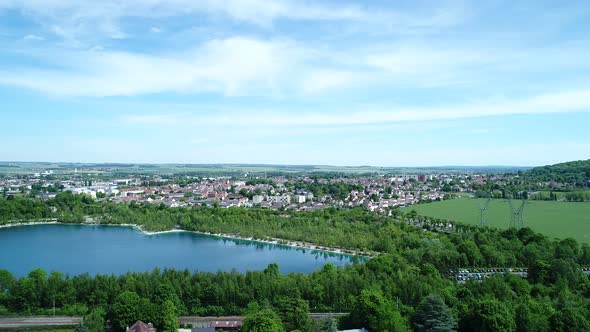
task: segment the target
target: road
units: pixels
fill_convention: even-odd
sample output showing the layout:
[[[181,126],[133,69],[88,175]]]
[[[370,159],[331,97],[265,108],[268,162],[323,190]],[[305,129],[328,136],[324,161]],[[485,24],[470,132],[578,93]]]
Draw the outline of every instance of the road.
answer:
[[[72,317],[60,316],[54,317],[36,316],[34,317],[20,317],[0,318],[0,330],[16,329],[63,326],[75,326],[84,319],[81,317]],[[199,322],[208,323],[211,321],[243,321],[243,316],[211,317],[196,317],[179,317],[179,323],[192,323]],[[318,320],[329,317],[339,317],[347,314],[345,313],[309,313],[310,318]]]
[[[40,317],[22,317],[0,318],[0,329],[16,329],[36,327],[59,326],[73,326],[77,325],[81,320],[82,322],[82,317],[66,317],[62,316],[52,317]]]

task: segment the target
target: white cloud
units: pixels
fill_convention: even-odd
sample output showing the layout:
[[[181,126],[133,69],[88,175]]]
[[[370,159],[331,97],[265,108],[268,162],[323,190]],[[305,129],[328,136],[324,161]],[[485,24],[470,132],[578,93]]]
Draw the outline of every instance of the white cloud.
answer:
[[[262,26],[269,26],[279,19],[295,20],[338,21],[356,22],[371,26],[379,26],[383,29],[394,29],[400,31],[429,28],[434,29],[456,24],[461,18],[461,12],[444,7],[427,14],[416,15],[411,13],[403,13],[381,8],[373,8],[340,2],[334,5],[312,1],[278,0],[228,0],[224,1],[212,0],[129,0],[125,1],[107,0],[102,1],[84,0],[75,1],[59,0],[29,0],[15,1],[5,0],[0,2],[0,12],[3,8],[18,9],[30,16],[40,23],[53,28],[53,32],[69,41],[75,40],[83,44],[82,39],[94,39],[98,36],[117,39],[129,37],[121,27],[121,22],[129,18],[165,18],[185,15],[206,14]]]
[[[292,65],[297,65],[301,54],[292,44],[286,41],[266,41],[238,37],[210,41],[192,50],[177,54],[154,56],[122,52],[111,52],[94,49],[90,51],[43,53],[51,61],[57,61],[61,68],[57,70],[40,70],[24,68],[13,68],[0,73],[0,84],[14,85],[40,91],[45,93],[66,96],[99,96],[130,95],[173,91],[182,93],[210,91],[220,92],[227,95],[252,94],[274,94],[280,87],[276,80],[286,75]]]
[[[176,124],[181,120],[180,115],[176,114],[127,114],[122,117],[122,122],[135,125],[157,125]]]
[[[486,67],[498,59],[498,55],[487,55],[481,51],[465,50],[460,48],[442,47],[435,45],[428,46],[400,46],[392,47],[387,50],[369,52],[364,57],[367,65],[382,71],[392,77],[413,83],[417,82],[421,85],[433,86],[453,84],[465,79],[473,67],[477,66],[477,71],[485,71]]]
[[[42,37],[37,35],[31,34],[29,34],[21,38],[25,41],[41,41],[46,39]]]
[[[317,2],[283,0],[273,1],[253,0],[205,1],[171,0],[88,1],[42,0],[0,1],[0,8],[18,8],[46,25],[50,32],[61,37],[66,43],[42,43],[45,50],[28,44],[29,50],[16,50],[48,66],[19,65],[0,69],[0,84],[22,87],[53,95],[72,96],[97,96],[136,95],[165,92],[188,93],[213,92],[228,96],[250,95],[259,96],[314,98],[336,92],[344,95],[359,93],[367,100],[373,91],[391,90],[394,95],[398,88],[465,88],[464,96],[473,96],[472,91],[487,91],[491,88],[513,84],[518,89],[525,89],[517,80],[522,73],[568,75],[565,69],[581,76],[579,69],[590,70],[589,62],[585,60],[590,45],[582,44],[567,47],[563,45],[534,49],[471,42],[468,48],[465,43],[432,38],[387,38],[347,43],[340,40],[329,40],[324,44],[304,36],[289,36],[298,40],[279,37],[227,37],[225,33],[216,34],[216,27],[212,26],[207,36],[223,35],[196,45],[182,39],[163,53],[160,45],[125,52],[126,46],[110,41],[84,40],[88,36],[101,34],[114,39],[133,38],[118,24],[130,17],[157,18],[204,13],[215,22],[224,22],[227,17],[256,24],[267,25],[278,19],[346,21],[336,25],[360,25],[378,30],[373,24],[399,25],[404,29],[424,29],[450,26],[459,22],[464,14],[461,7],[439,5],[425,14],[405,14],[368,5],[332,5]],[[150,38],[166,38],[171,31],[157,22],[146,20],[141,32],[152,31]],[[529,91],[547,91],[551,80],[527,81]],[[281,29],[264,29],[266,35],[281,35]],[[118,51],[112,51],[113,47],[120,47]],[[219,14],[224,19],[216,20]]]
[[[363,106],[351,106],[345,109],[322,109],[320,113],[299,109],[283,109],[279,106],[272,109],[241,107],[212,108],[215,112],[208,112],[205,116],[202,111],[183,107],[183,114],[171,113],[126,116],[122,118],[125,122],[136,125],[146,124],[144,123],[209,128],[238,128],[269,128],[279,130],[274,134],[280,134],[284,129],[313,128],[322,128],[322,130],[331,130],[337,127],[350,128],[374,132],[384,126],[393,130],[397,128],[389,126],[398,123],[419,123],[418,127],[425,127],[424,121],[436,121],[436,127],[452,125],[441,121],[505,115],[590,112],[590,89],[584,90],[549,93],[531,96],[527,98],[509,99],[494,99],[450,105],[423,107],[407,107],[391,105]],[[488,133],[490,129],[473,129],[471,133],[483,134]],[[169,108],[161,104],[158,108]],[[417,127],[414,132],[420,132]]]
[[[462,12],[464,8],[453,8],[440,6],[429,15],[420,15],[419,17],[388,9],[364,6],[353,3],[339,2],[333,5],[312,1],[278,0],[228,0],[224,1],[210,0],[193,1],[189,0],[132,0],[124,1],[106,0],[102,1],[82,0],[78,1],[54,0],[32,0],[10,1],[5,0],[0,2],[0,8],[14,8],[21,9],[30,14],[52,19],[69,16],[73,19],[96,19],[101,17],[108,19],[118,19],[128,17],[165,17],[193,13],[224,14],[234,19],[259,24],[268,24],[277,19],[347,21],[376,21],[395,20],[399,25],[420,27],[433,25],[438,26],[455,24],[457,17],[457,12]]]
[[[213,39],[187,49],[174,50],[170,53],[150,54],[106,50],[99,46],[88,48],[84,51],[55,49],[20,51],[28,56],[52,65],[53,69],[13,66],[0,70],[0,84],[22,87],[53,95],[98,97],[124,95],[136,95],[166,92],[189,93],[213,92],[228,96],[242,95],[304,98],[320,96],[331,93],[370,93],[370,89],[422,88],[458,86],[467,89],[480,89],[500,84],[515,84],[520,73],[554,73],[573,69],[590,70],[588,63],[581,61],[584,45],[558,50],[528,50],[527,55],[538,54],[533,61],[524,61],[526,53],[509,50],[463,49],[459,47],[432,45],[410,45],[406,44],[366,46],[349,49],[345,46],[329,48],[313,48],[306,44],[287,39],[259,39],[237,36],[223,39]],[[540,92],[555,89],[541,86],[552,82],[542,80],[538,82],[528,82],[529,88],[541,83]],[[563,60],[569,57],[576,65]],[[520,59],[519,66],[514,65],[516,59]]]
[[[371,124],[412,121],[423,121],[466,118],[519,114],[542,114],[553,113],[590,112],[590,90],[579,90],[581,91],[561,92],[538,95],[527,98],[507,100],[490,100],[449,106],[415,107],[384,106],[363,108],[353,111],[342,111],[335,114],[315,114],[311,113],[291,115],[277,114],[262,114],[258,117],[250,115],[238,122],[248,125],[260,124],[269,125],[282,125],[286,126],[299,125],[348,125]],[[218,122],[224,122],[220,118]]]
[[[336,89],[361,84],[364,80],[368,79],[367,75],[361,72],[356,72],[344,70],[329,70],[320,69],[310,72],[309,74],[302,83],[302,92],[309,94],[314,94]]]

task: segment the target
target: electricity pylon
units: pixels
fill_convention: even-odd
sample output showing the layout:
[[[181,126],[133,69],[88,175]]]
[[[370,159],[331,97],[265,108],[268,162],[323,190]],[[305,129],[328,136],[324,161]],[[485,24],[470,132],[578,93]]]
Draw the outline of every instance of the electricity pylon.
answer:
[[[510,227],[513,227],[519,229],[523,227],[524,227],[524,220],[523,216],[525,204],[526,204],[526,200],[521,200],[521,202],[518,206],[513,203],[512,199],[508,199],[508,201],[510,208],[511,212]]]
[[[483,202],[479,202],[479,225],[482,226],[487,226],[488,224],[488,211],[491,200],[491,196],[489,194],[485,196],[488,198]]]

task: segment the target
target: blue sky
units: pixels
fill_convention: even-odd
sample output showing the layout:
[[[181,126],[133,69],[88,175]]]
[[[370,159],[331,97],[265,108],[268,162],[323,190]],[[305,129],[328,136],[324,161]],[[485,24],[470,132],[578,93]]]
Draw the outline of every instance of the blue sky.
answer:
[[[0,160],[33,161],[187,163],[249,163],[413,166],[454,165],[536,165],[590,158],[590,3],[583,1],[334,1],[202,0],[130,0],[124,1],[0,0]]]

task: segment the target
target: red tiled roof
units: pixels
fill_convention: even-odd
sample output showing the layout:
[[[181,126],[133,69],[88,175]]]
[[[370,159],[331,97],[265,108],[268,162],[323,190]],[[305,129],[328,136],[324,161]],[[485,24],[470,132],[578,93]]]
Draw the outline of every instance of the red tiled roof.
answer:
[[[137,322],[130,327],[127,331],[128,332],[155,332],[155,329],[149,325],[143,322],[138,320]]]

